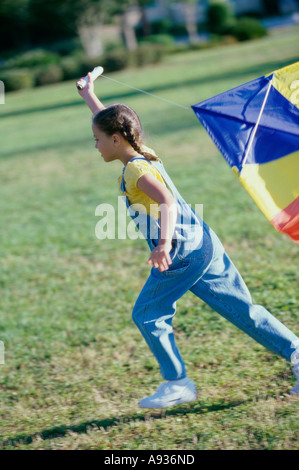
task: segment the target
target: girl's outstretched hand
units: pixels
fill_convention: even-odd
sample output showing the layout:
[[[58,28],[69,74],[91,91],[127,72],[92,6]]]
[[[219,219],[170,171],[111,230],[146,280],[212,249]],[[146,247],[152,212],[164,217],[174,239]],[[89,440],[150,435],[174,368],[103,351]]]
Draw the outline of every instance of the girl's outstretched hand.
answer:
[[[147,264],[152,264],[154,268],[158,268],[161,272],[168,270],[169,265],[172,264],[170,253],[172,247],[171,243],[165,243],[161,244],[159,243],[157,247],[153,249],[149,258],[147,262]]]
[[[98,99],[94,92],[94,81],[91,76],[90,72],[88,72],[87,77],[87,82],[83,89],[79,89],[77,88],[79,94],[84,100],[90,109],[93,115],[97,114],[97,113],[105,108],[105,107],[102,102]],[[79,81],[79,79],[76,83],[76,85]]]
[[[84,87],[83,89],[76,88],[78,89],[78,93],[84,98],[87,96],[89,96],[94,93],[94,82],[91,77],[90,72],[88,72],[87,77],[87,83]],[[78,81],[75,83],[78,83],[79,79]]]

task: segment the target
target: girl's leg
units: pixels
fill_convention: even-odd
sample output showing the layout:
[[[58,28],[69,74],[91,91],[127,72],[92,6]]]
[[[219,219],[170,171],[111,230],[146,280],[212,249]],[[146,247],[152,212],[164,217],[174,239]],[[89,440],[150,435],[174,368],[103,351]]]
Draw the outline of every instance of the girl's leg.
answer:
[[[176,302],[173,297],[169,296],[166,290],[161,288],[161,284],[158,278],[151,275],[148,279],[135,304],[132,314],[132,318],[159,364],[162,377],[166,380],[174,380],[185,377],[186,373],[184,363],[176,345],[172,325],[172,319],[175,314],[176,308]]]
[[[186,376],[185,365],[176,345],[172,325],[172,319],[175,313],[177,299],[183,295],[198,278],[197,269],[193,270],[193,266],[199,267],[199,263],[185,263],[177,262],[172,264],[168,271],[161,273],[156,269],[152,269],[151,274],[140,294],[133,310],[133,320],[138,327],[160,366],[161,375],[167,381],[160,385],[153,395],[143,398],[139,403],[140,408],[163,408],[193,401],[197,398],[196,385]]]
[[[176,302],[198,279],[202,271],[203,261],[198,262],[177,261],[170,266],[169,270],[161,273],[156,269],[152,269],[151,273],[140,294],[133,309],[132,318],[136,325],[140,330],[149,347],[156,358],[160,366],[161,375],[165,380],[170,381],[181,379],[186,376],[185,366],[176,344],[172,326],[172,320],[176,310]]]
[[[208,269],[204,274],[190,289],[192,292],[203,300],[217,312],[227,319],[262,345],[290,361],[293,353],[298,347],[298,337],[263,307],[259,305],[254,305],[247,287],[236,268],[225,252],[221,243],[215,234],[213,234],[214,242],[214,257]]]

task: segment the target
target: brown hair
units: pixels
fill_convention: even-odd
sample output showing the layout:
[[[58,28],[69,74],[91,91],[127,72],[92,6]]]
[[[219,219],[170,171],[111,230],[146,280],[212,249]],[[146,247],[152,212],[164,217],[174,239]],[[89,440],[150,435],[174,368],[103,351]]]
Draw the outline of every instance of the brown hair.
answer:
[[[120,133],[125,138],[135,151],[142,155],[148,160],[160,161],[158,157],[142,150],[143,143],[142,136],[142,128],[138,115],[129,107],[122,104],[115,104],[107,107],[96,114],[93,118],[93,125],[97,125],[98,129],[110,136],[116,133]]]

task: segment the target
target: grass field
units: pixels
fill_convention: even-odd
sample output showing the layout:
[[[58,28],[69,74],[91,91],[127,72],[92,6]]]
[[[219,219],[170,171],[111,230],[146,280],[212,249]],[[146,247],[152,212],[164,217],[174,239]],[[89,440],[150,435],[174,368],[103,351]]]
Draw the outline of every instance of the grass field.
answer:
[[[295,381],[288,363],[264,349],[214,312],[189,292],[179,302],[174,324],[178,345],[185,360],[189,376],[196,382],[199,393],[198,401],[161,412],[141,410],[137,407],[138,400],[153,392],[161,380],[157,365],[131,319],[131,310],[149,272],[147,244],[142,240],[98,240],[95,236],[95,208],[104,201],[117,205],[117,178],[122,169],[119,162],[105,164],[96,152],[90,126],[91,116],[71,82],[9,94],[0,109],[1,137],[0,181],[1,192],[0,339],[5,345],[5,364],[0,365],[1,385],[0,449],[169,449],[207,450],[216,449],[298,449],[298,399],[287,394]],[[145,129],[146,143],[157,151],[181,193],[191,205],[203,203],[205,219],[218,234],[248,284],[255,302],[263,304],[278,318],[298,334],[298,247],[283,235],[276,233],[238,181],[192,112],[149,97],[102,78],[96,82],[96,91],[105,103],[124,102],[137,110]],[[170,56],[160,65],[110,74],[114,78],[187,106],[298,60],[299,29],[295,28],[257,41]]]

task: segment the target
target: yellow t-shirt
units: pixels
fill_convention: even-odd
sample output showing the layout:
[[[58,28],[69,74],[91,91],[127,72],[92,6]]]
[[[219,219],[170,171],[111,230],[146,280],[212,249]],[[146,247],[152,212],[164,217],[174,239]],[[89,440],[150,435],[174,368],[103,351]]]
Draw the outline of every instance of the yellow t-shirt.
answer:
[[[123,193],[120,188],[121,181],[122,177],[119,178],[119,188],[122,195],[126,195],[128,199],[129,203],[133,210],[141,212],[145,212],[149,214],[157,220],[159,217],[159,204],[149,197],[137,187],[137,183],[140,177],[146,174],[152,174],[159,181],[166,186],[164,181],[161,175],[154,165],[152,165],[149,161],[142,159],[136,159],[128,162],[124,170],[124,174],[126,193]]]

